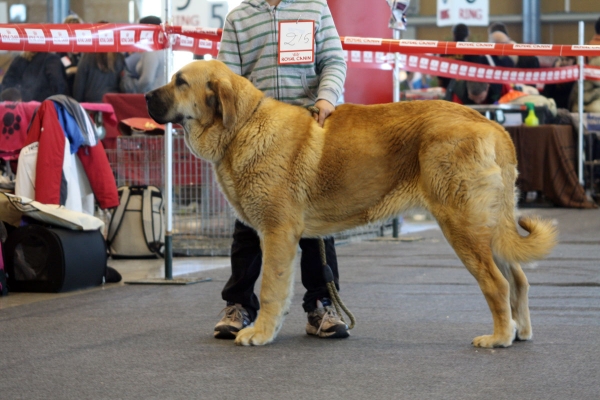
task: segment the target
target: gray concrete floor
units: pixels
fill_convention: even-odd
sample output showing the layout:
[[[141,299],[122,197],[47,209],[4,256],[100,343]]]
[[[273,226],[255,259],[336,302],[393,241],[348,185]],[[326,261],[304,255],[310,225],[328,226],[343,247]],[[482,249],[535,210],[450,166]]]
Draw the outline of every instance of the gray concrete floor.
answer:
[[[306,317],[300,306],[304,291],[297,273],[292,306],[276,342],[266,347],[241,348],[228,341],[212,339],[212,330],[224,305],[219,294],[228,276],[228,259],[211,260],[216,264],[191,275],[207,277],[212,281],[184,286],[110,284],[100,288],[7,305],[13,294],[0,301],[0,399],[190,399],[220,398],[225,399],[363,399],[371,397],[390,399],[598,399],[600,385],[600,210],[548,209],[524,209],[557,221],[560,231],[560,243],[546,260],[523,267],[531,283],[530,304],[534,335],[533,341],[519,342],[506,349],[476,349],[469,344],[475,336],[492,332],[492,318],[479,288],[436,228],[404,234],[405,241],[373,240],[339,245],[338,252],[343,300],[357,318],[357,325],[348,340],[322,340],[304,335]],[[110,263],[128,279],[146,276],[148,271],[160,271],[161,260],[154,261]],[[178,259],[180,271],[190,271],[206,260]]]

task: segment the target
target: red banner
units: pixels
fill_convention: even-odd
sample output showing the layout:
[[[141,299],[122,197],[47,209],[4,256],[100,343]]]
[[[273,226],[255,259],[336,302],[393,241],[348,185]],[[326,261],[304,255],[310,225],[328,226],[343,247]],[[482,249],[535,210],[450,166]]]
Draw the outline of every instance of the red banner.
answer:
[[[552,68],[520,69],[515,68],[493,67],[486,65],[460,61],[454,59],[421,54],[399,54],[400,69],[407,71],[452,78],[493,83],[521,83],[533,85],[540,83],[546,84],[576,81],[579,76],[579,66]],[[387,70],[392,70],[394,66],[394,53],[364,52],[356,51],[345,51],[346,60],[349,68],[361,68]],[[584,69],[584,78],[591,80],[600,80],[600,68],[586,65]]]
[[[526,70],[485,66],[425,54],[531,55],[570,56],[600,56],[600,46],[582,45],[508,44],[469,42],[447,42],[423,40],[401,40],[353,37],[341,37],[349,67],[370,68],[388,70],[393,69],[393,53],[401,53],[402,69],[439,76],[497,83],[556,83],[577,80],[579,73],[578,66],[558,68]],[[128,52],[160,50],[171,46],[173,50],[188,51],[198,54],[211,54],[214,58],[218,53],[222,29],[180,26],[133,24],[1,24],[0,29],[0,50],[18,51],[73,52]],[[586,65],[584,75],[586,79],[600,80],[600,69]]]
[[[3,24],[0,27],[0,50],[17,51],[56,52],[123,52],[152,51],[167,48],[167,36],[160,26],[139,24]]]
[[[221,29],[182,26],[131,24],[1,24],[0,29],[0,50],[61,51],[92,52],[115,51],[144,51],[165,49],[167,36],[177,35],[195,39],[193,43],[209,44],[197,41],[201,39],[213,42],[211,48],[215,48],[214,42],[220,42]],[[353,37],[341,37],[343,49],[390,53],[421,54],[425,53],[442,54],[509,55],[564,56],[600,56],[600,45],[561,45],[539,44],[504,44],[473,42],[450,42],[423,40],[405,40]],[[184,39],[182,47],[188,47],[189,39]]]

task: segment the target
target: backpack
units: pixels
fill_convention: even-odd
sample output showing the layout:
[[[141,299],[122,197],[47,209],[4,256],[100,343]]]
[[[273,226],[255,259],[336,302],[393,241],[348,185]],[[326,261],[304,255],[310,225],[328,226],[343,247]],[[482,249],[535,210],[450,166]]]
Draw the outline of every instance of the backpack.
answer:
[[[107,237],[107,247],[112,258],[155,258],[162,255],[161,251],[164,245],[163,214],[164,216],[162,192],[155,186],[122,186],[118,188],[120,203],[110,219]]]

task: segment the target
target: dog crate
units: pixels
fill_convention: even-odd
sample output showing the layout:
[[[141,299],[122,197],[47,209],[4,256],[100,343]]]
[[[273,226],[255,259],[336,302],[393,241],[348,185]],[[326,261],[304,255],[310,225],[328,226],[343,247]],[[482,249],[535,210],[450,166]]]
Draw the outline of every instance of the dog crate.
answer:
[[[196,157],[189,151],[181,134],[174,134],[173,139],[173,187],[171,188],[173,197],[173,255],[178,256],[226,256],[230,254],[235,215],[220,190],[214,176],[211,164]],[[154,185],[166,192],[164,177],[164,136],[143,136],[122,136],[117,138],[116,149],[107,149],[106,152],[118,186],[129,185]],[[339,233],[334,236],[338,242],[357,240],[379,236],[391,230],[392,220],[381,223],[368,225]],[[106,214],[105,221],[110,217]]]

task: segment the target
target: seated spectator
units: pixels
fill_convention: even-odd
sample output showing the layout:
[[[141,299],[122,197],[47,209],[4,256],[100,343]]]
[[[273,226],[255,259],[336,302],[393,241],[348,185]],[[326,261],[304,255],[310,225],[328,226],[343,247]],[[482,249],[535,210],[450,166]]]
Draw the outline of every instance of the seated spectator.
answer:
[[[58,54],[42,52],[39,53],[26,51],[14,59],[4,77],[2,81],[2,90],[10,88],[16,88],[20,91],[23,101],[27,102],[32,101],[37,101],[41,102],[50,96],[58,94],[67,94],[68,89],[66,75]]]
[[[465,42],[469,41],[469,37],[470,33],[468,26],[461,23],[456,25],[452,28],[453,40],[455,42]],[[460,61],[470,62],[475,63],[485,63],[481,56],[475,55],[451,54],[446,54],[441,57],[453,59]],[[440,87],[446,88],[451,80],[450,78],[438,77],[438,82]]]
[[[546,97],[554,100],[558,108],[567,109],[571,109],[570,96],[576,81],[567,82],[545,85],[542,94]],[[554,67],[561,67],[572,66],[577,63],[576,57],[570,56],[561,56],[555,62]]]
[[[63,52],[58,54],[64,67],[67,78],[68,88],[68,95],[72,96],[72,92],[77,71],[78,71],[78,64],[80,60],[82,54],[78,52]],[[74,14],[70,14],[64,18],[62,24],[80,24],[84,22],[78,15]]]
[[[159,51],[150,51],[130,56],[125,60],[126,66],[121,81],[120,87],[122,92],[127,93],[144,93],[164,85],[166,82],[164,71],[164,57],[165,59],[164,49]],[[155,16],[148,16],[140,19],[139,23],[144,24],[148,24],[161,25],[161,19]],[[129,61],[129,57],[134,57],[134,62]]]
[[[498,66],[512,67],[519,68],[539,68],[540,66],[538,58],[535,56],[523,56],[512,55],[508,56],[496,56],[498,60],[502,63],[506,63],[506,65],[501,65],[495,64]],[[493,43],[504,44],[515,44],[515,42],[509,37],[507,33],[498,30],[493,32],[489,36],[489,41]],[[507,60],[508,58],[510,62]]]
[[[100,103],[105,93],[118,93],[120,84],[121,75],[125,65],[124,60],[124,56],[120,53],[85,53],[81,58],[78,65],[78,71],[75,78],[73,90],[73,97],[79,102],[91,102]]]
[[[493,104],[497,103],[500,98],[509,91],[508,85],[492,84],[481,82],[458,80],[453,80],[447,88],[445,100],[452,101],[457,103],[466,105]]]
[[[22,101],[22,97],[20,92],[18,89],[14,88],[8,88],[0,92],[0,101],[18,102]]]
[[[495,32],[501,32],[508,36],[508,30],[505,24],[501,22],[493,22],[495,23],[491,23],[488,27],[488,36]]]

